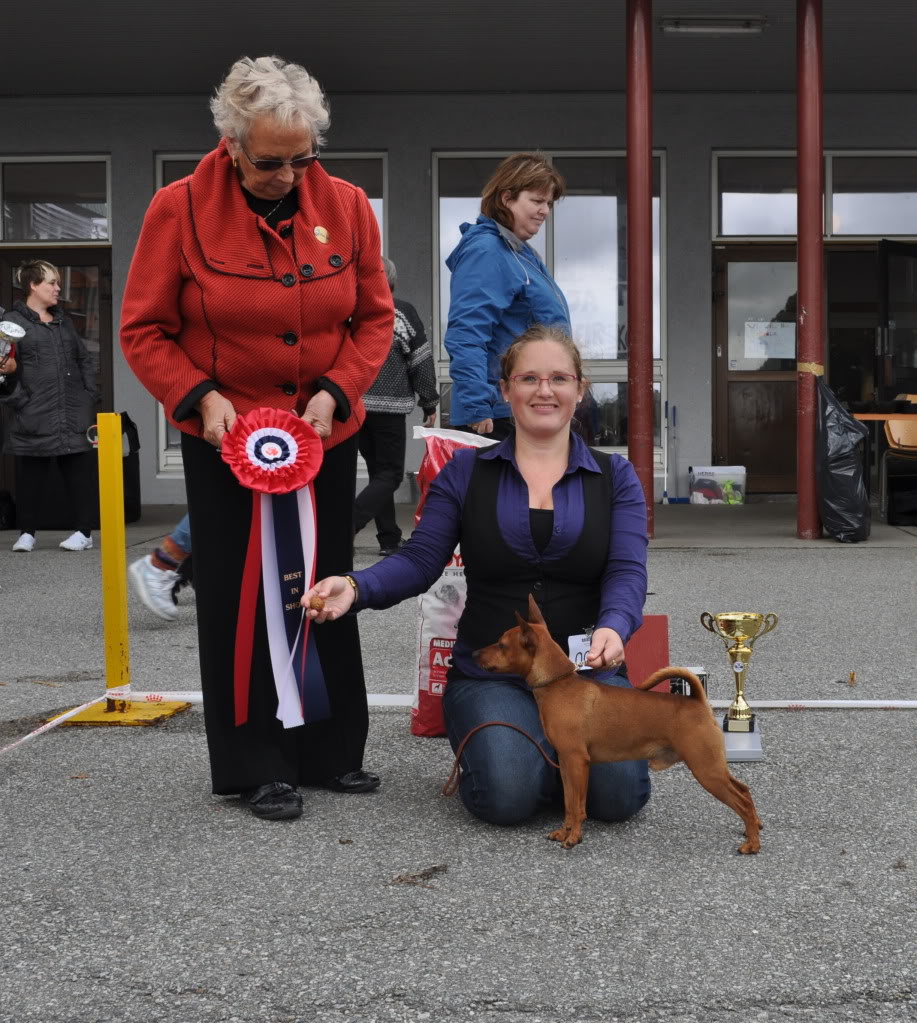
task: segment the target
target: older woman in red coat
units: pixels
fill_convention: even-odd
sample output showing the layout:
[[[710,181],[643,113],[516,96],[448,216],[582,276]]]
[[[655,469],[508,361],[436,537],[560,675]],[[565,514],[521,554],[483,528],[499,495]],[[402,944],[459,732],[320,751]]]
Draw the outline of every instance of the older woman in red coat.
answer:
[[[382,266],[379,228],[363,191],[324,172],[317,155],[330,119],[319,86],[303,68],[272,57],[238,60],[210,103],[221,141],[190,176],[160,190],[151,201],[135,251],[123,301],[121,336],[125,356],[139,378],[180,430],[193,542],[202,688],[214,793],[239,794],[256,816],[277,820],[302,814],[298,785],[319,785],[350,793],[376,789],[380,779],[362,769],[368,716],[356,619],[342,620],[315,637],[330,699],[331,719],[285,730],[279,721],[263,609],[256,620],[247,723],[236,726],[233,710],[233,658],[235,627],[252,508],[250,492],[239,485],[217,450],[239,414],[261,407],[284,409],[303,417],[323,439],[324,459],[315,483],[318,534],[317,577],[344,573],[352,563],[351,509],[354,496],[358,431],[364,419],[362,399],[389,352],[393,323],[392,298]]]

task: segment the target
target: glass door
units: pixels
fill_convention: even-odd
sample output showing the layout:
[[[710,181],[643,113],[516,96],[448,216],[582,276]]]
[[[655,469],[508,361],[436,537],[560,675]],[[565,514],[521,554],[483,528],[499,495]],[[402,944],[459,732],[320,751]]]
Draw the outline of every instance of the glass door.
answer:
[[[877,332],[875,377],[876,385],[874,399],[879,402],[893,401],[898,394],[917,394],[917,244],[883,240],[879,244],[879,324]]]
[[[796,300],[797,274],[793,248],[787,247],[716,247],[714,253],[714,463],[720,465],[745,465],[748,492],[791,493],[796,491]]]

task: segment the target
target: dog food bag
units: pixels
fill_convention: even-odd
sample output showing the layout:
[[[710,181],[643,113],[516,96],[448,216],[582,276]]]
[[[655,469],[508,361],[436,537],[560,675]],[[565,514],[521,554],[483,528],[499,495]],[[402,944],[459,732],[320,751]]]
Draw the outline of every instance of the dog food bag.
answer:
[[[442,699],[458,622],[464,608],[466,596],[466,584],[460,550],[457,548],[439,578],[427,592],[418,597],[418,663],[417,682],[412,710],[411,734],[427,737],[438,737],[446,734],[442,709]],[[415,426],[414,437],[425,441],[426,449],[417,474],[420,496],[415,514],[415,524],[419,522],[430,484],[457,449],[489,446],[497,442],[489,438],[468,432]]]

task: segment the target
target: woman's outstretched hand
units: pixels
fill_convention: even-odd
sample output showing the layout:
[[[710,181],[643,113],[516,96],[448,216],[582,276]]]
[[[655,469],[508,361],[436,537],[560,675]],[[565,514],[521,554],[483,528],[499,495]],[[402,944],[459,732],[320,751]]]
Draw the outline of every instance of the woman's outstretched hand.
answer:
[[[306,610],[306,615],[317,623],[336,620],[349,611],[355,599],[355,589],[344,576],[331,576],[323,579],[305,593],[301,600],[301,604]]]
[[[624,654],[623,641],[615,630],[605,627],[594,629],[591,645],[586,658],[586,664],[593,669],[599,669],[616,667],[623,660]]]

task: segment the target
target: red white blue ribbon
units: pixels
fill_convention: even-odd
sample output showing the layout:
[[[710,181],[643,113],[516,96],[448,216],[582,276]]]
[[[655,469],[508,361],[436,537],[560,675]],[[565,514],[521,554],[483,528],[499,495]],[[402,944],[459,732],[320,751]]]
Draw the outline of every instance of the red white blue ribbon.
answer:
[[[278,700],[277,717],[287,729],[330,716],[326,683],[309,623],[300,604],[301,596],[314,584],[317,541],[314,480],[322,461],[321,440],[312,428],[291,413],[274,409],[259,409],[239,417],[222,444],[222,456],[242,484],[253,491],[252,520],[242,582],[234,654],[234,697],[236,726],[248,722],[252,656],[259,590],[263,581],[264,606],[272,671]]]

